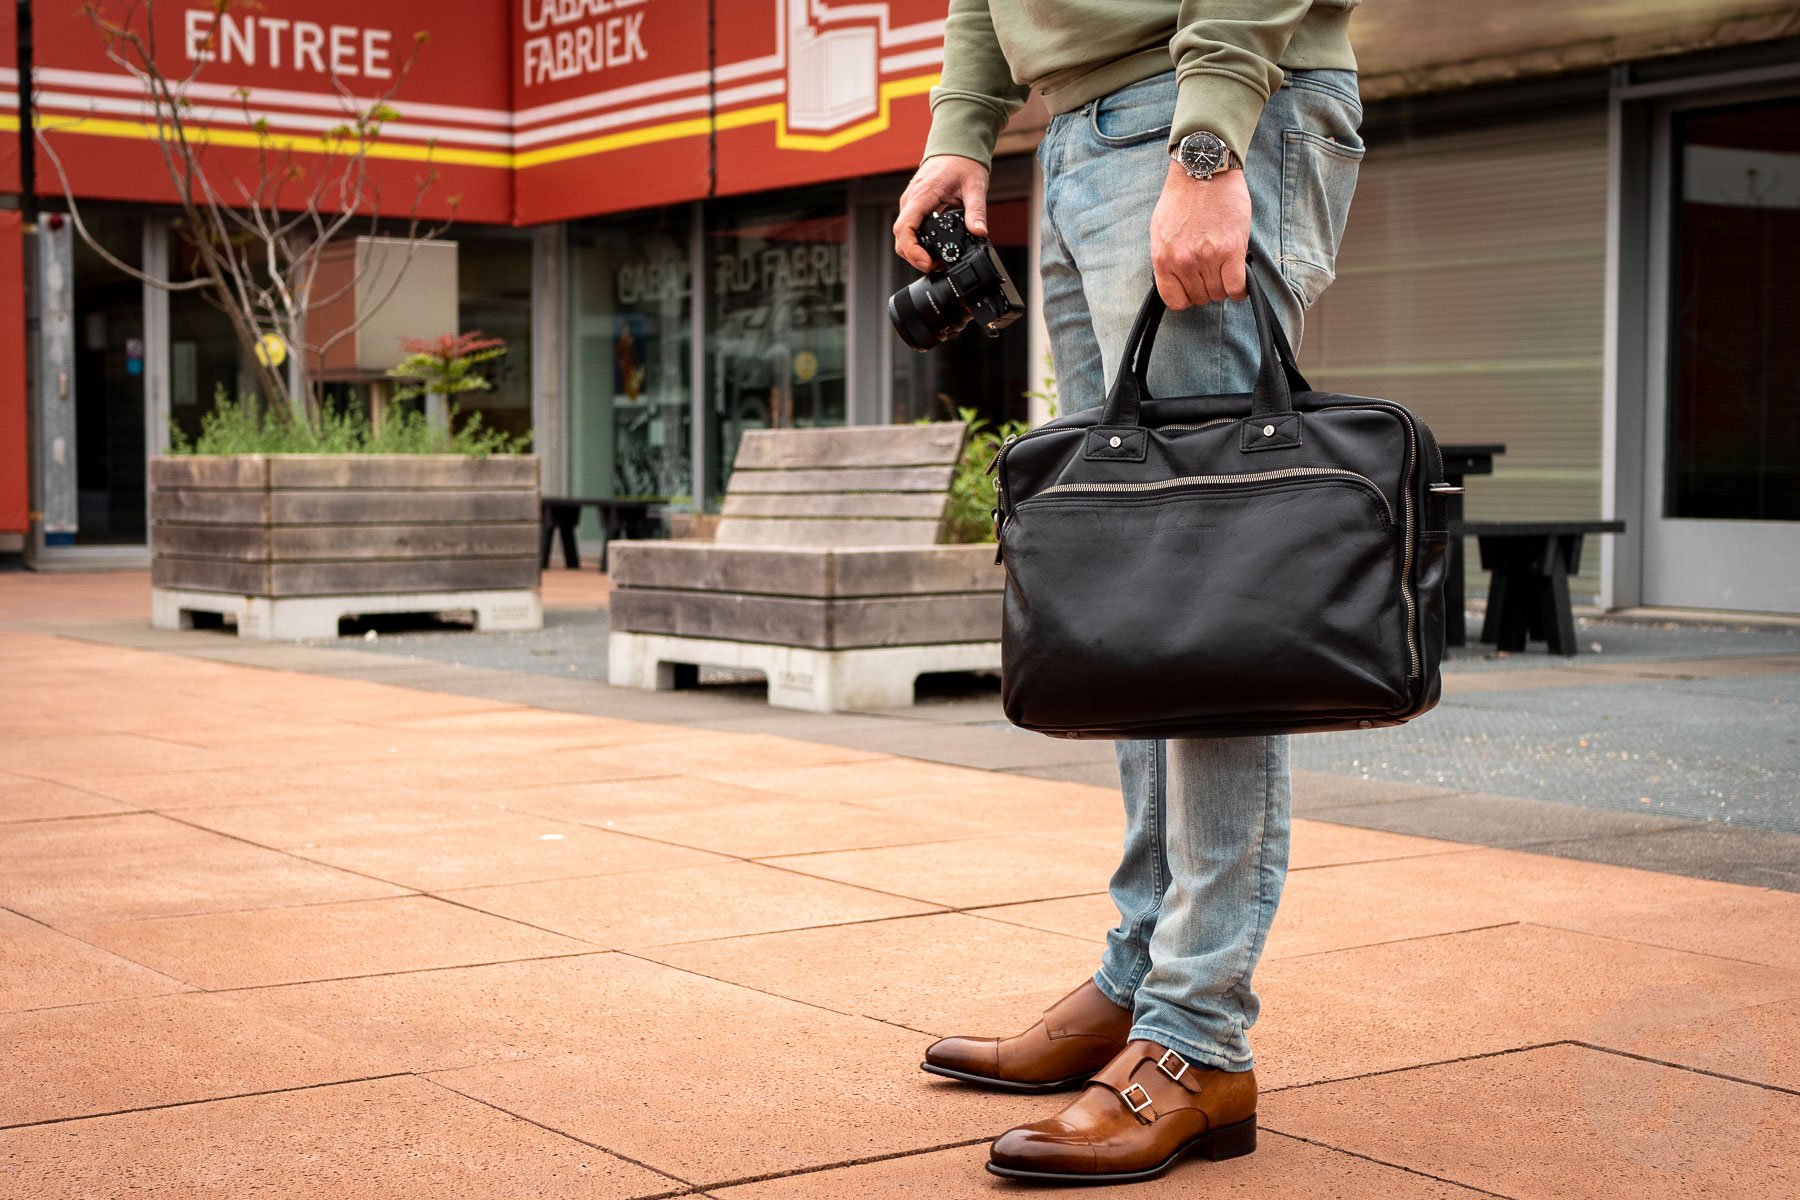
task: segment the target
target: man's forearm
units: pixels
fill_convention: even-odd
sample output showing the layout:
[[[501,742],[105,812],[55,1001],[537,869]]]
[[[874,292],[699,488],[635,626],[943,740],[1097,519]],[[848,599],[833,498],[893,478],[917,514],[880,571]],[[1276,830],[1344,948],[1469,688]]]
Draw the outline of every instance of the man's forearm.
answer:
[[[1246,156],[1254,130],[1268,97],[1280,86],[1283,74],[1277,65],[1294,33],[1311,8],[1311,0],[1182,0],[1170,54],[1177,68],[1179,92],[1170,143],[1171,149],[1189,134],[1203,129],[1219,136],[1243,160]]]
[[[946,22],[943,69],[940,84],[931,91],[932,126],[923,157],[945,154],[956,155],[989,164],[997,137],[1013,113],[1024,103],[1029,90],[1016,83],[999,43],[986,0],[951,0]]]

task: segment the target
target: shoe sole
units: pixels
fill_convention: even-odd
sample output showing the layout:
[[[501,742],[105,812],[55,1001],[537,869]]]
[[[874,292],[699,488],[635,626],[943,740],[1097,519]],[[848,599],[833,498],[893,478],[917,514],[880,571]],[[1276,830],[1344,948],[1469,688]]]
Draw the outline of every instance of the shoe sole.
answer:
[[[922,1071],[946,1078],[986,1088],[1020,1094],[1042,1094],[1073,1090],[1086,1084],[1093,1077],[1091,1072],[1054,1081],[1037,1083],[1010,1081],[961,1071],[923,1061],[919,1066]]]
[[[1256,1147],[1256,1118],[1252,1116],[1246,1120],[1205,1133],[1178,1148],[1163,1162],[1153,1167],[1133,1172],[1097,1173],[1068,1173],[1037,1171],[1008,1167],[989,1161],[986,1169],[994,1175],[1022,1182],[1082,1186],[1106,1185],[1148,1181],[1163,1175],[1185,1157],[1194,1154],[1216,1162],[1252,1154]]]

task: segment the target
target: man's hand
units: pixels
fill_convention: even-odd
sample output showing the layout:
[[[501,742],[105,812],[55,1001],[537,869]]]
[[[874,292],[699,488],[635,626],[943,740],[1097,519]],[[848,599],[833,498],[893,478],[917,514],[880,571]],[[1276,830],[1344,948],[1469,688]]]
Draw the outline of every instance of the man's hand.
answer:
[[[933,265],[931,255],[917,242],[916,229],[926,216],[944,207],[963,207],[965,227],[978,236],[987,236],[986,205],[989,177],[989,169],[975,160],[953,155],[934,155],[921,165],[901,197],[899,216],[893,228],[895,252],[920,271],[929,271]]]
[[[1227,299],[1242,299],[1247,295],[1246,262],[1251,227],[1252,205],[1242,169],[1221,171],[1208,180],[1197,180],[1172,161],[1151,224],[1152,257],[1157,290],[1171,311]]]

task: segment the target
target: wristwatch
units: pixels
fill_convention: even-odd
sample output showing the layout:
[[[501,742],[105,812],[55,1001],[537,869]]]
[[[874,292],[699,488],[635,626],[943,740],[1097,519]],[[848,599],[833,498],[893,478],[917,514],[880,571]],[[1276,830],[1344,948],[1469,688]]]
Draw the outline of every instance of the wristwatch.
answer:
[[[1171,153],[1171,157],[1194,179],[1207,180],[1220,171],[1242,168],[1243,162],[1216,134],[1206,131],[1198,131],[1185,136]]]

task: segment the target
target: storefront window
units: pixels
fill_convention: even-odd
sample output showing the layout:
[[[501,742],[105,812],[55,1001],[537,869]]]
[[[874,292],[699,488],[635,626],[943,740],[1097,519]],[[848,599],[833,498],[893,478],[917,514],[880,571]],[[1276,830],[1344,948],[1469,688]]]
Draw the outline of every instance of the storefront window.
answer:
[[[847,225],[844,193],[834,190],[772,204],[766,201],[717,206],[709,212],[706,246],[707,474],[709,507],[716,508],[725,488],[739,441],[746,430],[843,425],[846,419],[846,329]]]
[[[170,420],[190,440],[198,437],[203,416],[212,411],[219,394],[236,401],[259,394],[255,373],[250,369],[228,315],[201,292],[189,290],[169,293],[170,357]],[[197,279],[203,272],[195,251],[178,230],[171,230],[169,255],[173,279]]]
[[[688,208],[672,208],[641,220],[575,224],[570,231],[571,307],[571,483],[578,495],[656,500],[679,505],[691,503],[692,380],[690,362],[692,300]],[[589,513],[587,532],[596,536]]]
[[[76,544],[142,544],[146,539],[146,445],[144,376],[145,360],[143,285],[108,262],[78,237],[72,239],[75,335],[74,384],[76,407],[75,449],[78,513]],[[84,223],[94,238],[119,260],[135,265],[141,260],[143,218],[141,213],[84,206]]]
[[[1680,166],[1676,232],[1673,357],[1669,407],[1666,515],[1670,517],[1763,521],[1800,521],[1800,320],[1790,295],[1800,265],[1800,99],[1686,113],[1675,123]]]
[[[531,287],[532,245],[528,237],[481,235],[456,230],[451,236],[458,246],[458,332],[477,332],[506,341],[509,352],[481,367],[493,388],[488,391],[467,393],[457,398],[457,408],[464,419],[479,413],[485,427],[517,436],[529,433],[532,426],[530,369],[532,361]]]

